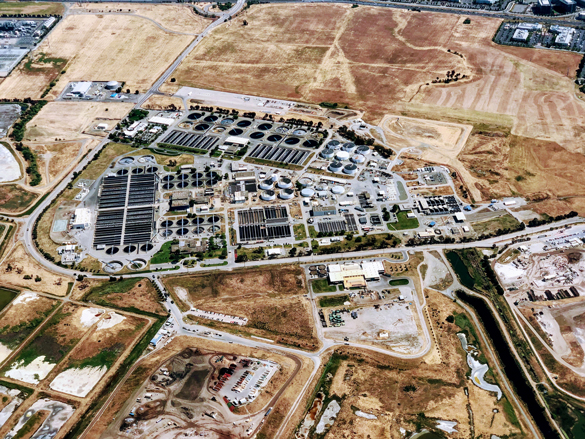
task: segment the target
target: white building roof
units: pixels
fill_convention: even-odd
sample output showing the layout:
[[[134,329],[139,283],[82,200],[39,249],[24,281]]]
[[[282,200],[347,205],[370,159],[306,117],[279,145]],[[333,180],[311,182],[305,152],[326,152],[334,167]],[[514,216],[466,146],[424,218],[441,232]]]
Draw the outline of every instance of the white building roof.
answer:
[[[455,217],[457,221],[465,221],[466,219],[465,214],[461,212],[457,212],[456,214],[455,212]]]
[[[72,223],[74,225],[83,225],[90,224],[91,220],[91,213],[89,208],[77,208],[79,209],[75,209],[74,217]]]
[[[81,82],[77,82],[74,86],[72,92],[73,93],[84,95],[88,92],[90,88],[92,83],[88,81],[85,81]]]
[[[228,143],[241,145],[245,145],[248,143],[248,139],[241,137],[235,136],[231,136],[227,138],[224,143]]]
[[[516,29],[513,35],[512,39],[516,41],[525,41],[527,40],[529,35],[529,31],[524,29]]]
[[[149,123],[153,123],[165,125],[170,125],[174,123],[176,119],[163,117],[158,116],[154,116],[148,120]]]

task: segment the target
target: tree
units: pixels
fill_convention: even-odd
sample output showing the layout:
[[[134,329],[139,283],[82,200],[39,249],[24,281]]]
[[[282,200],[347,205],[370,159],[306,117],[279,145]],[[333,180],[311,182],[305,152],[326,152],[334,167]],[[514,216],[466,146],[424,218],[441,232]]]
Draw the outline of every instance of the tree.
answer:
[[[289,255],[294,258],[297,253],[297,249],[298,248],[294,247],[289,251]]]

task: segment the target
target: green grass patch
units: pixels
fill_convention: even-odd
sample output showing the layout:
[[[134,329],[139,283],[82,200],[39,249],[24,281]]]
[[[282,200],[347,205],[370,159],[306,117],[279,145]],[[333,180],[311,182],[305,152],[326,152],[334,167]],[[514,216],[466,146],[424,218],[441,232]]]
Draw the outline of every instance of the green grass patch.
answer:
[[[172,240],[164,243],[159,251],[151,258],[150,263],[153,264],[160,264],[174,262],[176,259],[172,257],[171,248],[172,244],[173,246]]]
[[[324,297],[319,299],[319,305],[321,308],[328,307],[336,307],[341,306],[345,303],[343,302],[349,301],[349,296],[347,295],[337,295],[339,296],[334,296]]]
[[[411,212],[404,211],[400,211],[396,213],[397,221],[393,223],[387,223],[388,230],[401,230],[414,229],[419,227],[419,222],[417,218],[408,218],[407,215]]]
[[[77,361],[72,361],[69,368],[75,368],[80,369],[94,367],[98,368],[104,366],[109,369],[126,347],[121,343],[117,343],[109,348],[103,349],[96,355],[92,357]]]
[[[15,298],[18,293],[18,291],[13,290],[1,287],[0,288],[0,311],[3,309]]]
[[[457,325],[466,336],[468,344],[471,344],[476,346],[479,344],[480,340],[474,325],[471,322],[468,317],[465,313],[458,313],[453,315],[454,319],[454,323]]]
[[[306,239],[306,232],[305,225],[303,224],[295,224],[294,226],[293,224],[293,229],[294,235],[296,240],[301,240]]]
[[[319,279],[311,281],[311,285],[312,289],[315,294],[325,293],[329,292],[333,292],[337,291],[337,287],[334,285],[330,285],[327,279]]]
[[[409,284],[409,279],[393,279],[389,281],[389,285],[392,286],[404,286]]]
[[[318,233],[313,225],[309,226],[309,236],[314,239],[315,238],[317,237]]]
[[[512,406],[506,397],[504,397],[502,401],[503,406],[503,410],[507,418],[513,425],[519,429],[521,429],[522,428],[515,412]]]
[[[12,238],[15,229],[13,225],[9,225],[7,230],[2,241],[0,243],[0,258],[2,257],[5,250],[9,243]]]

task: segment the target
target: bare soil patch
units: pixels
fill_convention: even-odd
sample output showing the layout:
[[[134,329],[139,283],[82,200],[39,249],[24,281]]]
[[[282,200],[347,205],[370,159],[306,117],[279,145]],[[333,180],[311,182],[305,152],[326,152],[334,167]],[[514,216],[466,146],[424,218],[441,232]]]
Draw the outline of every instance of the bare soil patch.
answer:
[[[11,213],[19,212],[24,210],[34,202],[38,196],[36,193],[29,192],[18,185],[0,185],[0,210],[4,212]]]
[[[39,159],[43,161],[42,165],[39,165],[39,171],[43,174],[44,182],[51,182],[66,169],[73,164],[82,146],[82,142],[61,142],[51,143],[47,142],[45,143],[30,143],[26,145],[36,152]]]
[[[18,244],[0,267],[1,278],[3,283],[10,285],[53,294],[59,296],[65,296],[67,291],[69,282],[73,282],[72,278],[62,275],[58,275],[47,270],[35,261],[25,250],[24,245]],[[30,279],[25,279],[24,276],[30,276]]]
[[[184,110],[184,107],[182,99],[168,96],[156,95],[152,95],[142,106],[142,108],[150,110]]]
[[[98,281],[85,279],[84,281],[76,284],[75,290],[80,292],[79,296],[83,296],[84,301],[95,303],[99,305],[108,306],[129,311],[137,310],[160,315],[166,315],[167,311],[160,302],[158,295],[151,282],[146,278],[132,279],[127,279],[121,282]]]

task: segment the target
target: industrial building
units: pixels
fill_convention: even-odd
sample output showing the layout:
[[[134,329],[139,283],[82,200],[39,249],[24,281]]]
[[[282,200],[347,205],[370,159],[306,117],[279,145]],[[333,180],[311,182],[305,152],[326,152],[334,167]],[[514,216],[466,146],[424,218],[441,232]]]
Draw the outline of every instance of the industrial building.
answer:
[[[79,229],[83,230],[89,228],[91,224],[91,214],[90,209],[86,208],[79,208],[75,210],[73,217],[71,221],[71,229]]]
[[[335,206],[314,206],[312,209],[312,215],[314,216],[318,216],[335,215],[337,211],[336,210]]]
[[[576,32],[574,28],[571,28],[557,25],[553,25],[550,27],[550,31],[557,34],[555,40],[555,45],[564,46],[569,46]],[[566,1],[571,1],[575,3],[573,0],[563,0]]]
[[[515,41],[520,42],[526,42],[529,36],[529,31],[524,29],[516,29],[512,37],[512,40]]]
[[[459,204],[453,194],[448,196],[426,196],[422,197],[417,200],[417,210],[425,215],[443,215],[454,214],[461,211]]]
[[[70,93],[74,96],[80,98],[81,98],[85,97],[88,91],[90,90],[92,83],[88,81],[81,81],[83,82],[78,82],[74,84],[73,88]]]
[[[375,281],[380,279],[380,274],[384,272],[384,266],[382,261],[374,261],[372,262],[363,262],[360,264],[331,264],[327,266],[329,281],[334,284],[338,284],[343,283],[345,288],[354,288],[358,287],[365,288],[367,285],[367,281]]]

